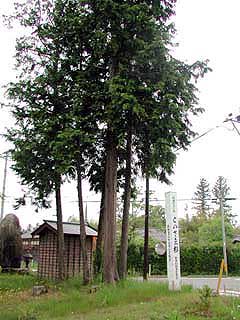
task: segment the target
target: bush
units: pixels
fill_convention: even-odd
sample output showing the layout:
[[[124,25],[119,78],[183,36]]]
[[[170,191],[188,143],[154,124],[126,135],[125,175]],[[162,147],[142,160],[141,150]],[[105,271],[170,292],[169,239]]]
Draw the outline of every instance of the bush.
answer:
[[[219,272],[220,264],[223,257],[223,250],[221,245],[217,244],[218,245],[206,246],[190,246],[181,248],[181,273],[185,275],[196,275],[200,274],[217,275]],[[128,250],[128,268],[129,272],[142,273],[143,267],[143,243],[139,241],[135,242],[130,242]],[[163,275],[167,275],[167,260],[166,253],[163,257],[156,254],[154,249],[154,245],[152,242],[149,249],[149,262],[151,265],[151,274]],[[231,275],[240,275],[240,247],[229,247],[227,251],[228,259],[228,270]]]
[[[199,293],[199,295],[201,307],[204,311],[208,311],[210,307],[212,294],[212,289],[206,285],[205,285],[200,289],[198,289]]]

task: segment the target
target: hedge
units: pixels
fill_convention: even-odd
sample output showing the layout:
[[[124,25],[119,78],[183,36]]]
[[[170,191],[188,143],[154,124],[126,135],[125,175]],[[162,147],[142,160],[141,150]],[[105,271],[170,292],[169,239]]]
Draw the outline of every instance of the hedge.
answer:
[[[193,246],[189,247],[182,247],[180,256],[181,260],[181,275],[195,275],[200,274],[217,275],[219,271],[220,264],[223,257],[223,251],[221,246],[210,246],[206,247]],[[137,273],[142,273],[143,267],[143,246],[138,244],[130,243],[128,250],[128,269],[130,273],[136,272]],[[154,247],[149,247],[149,262],[151,265],[151,273],[157,275],[167,275],[167,261],[166,254],[162,256],[157,255],[154,250]],[[234,247],[230,247],[227,249],[229,274],[236,275],[240,275],[240,249],[239,245]]]

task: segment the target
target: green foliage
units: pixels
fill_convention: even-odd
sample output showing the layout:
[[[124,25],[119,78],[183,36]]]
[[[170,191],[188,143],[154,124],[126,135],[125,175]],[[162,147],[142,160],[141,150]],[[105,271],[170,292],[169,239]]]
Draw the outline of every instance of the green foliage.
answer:
[[[174,58],[171,53],[173,35],[175,30],[169,19],[174,14],[175,0],[159,1],[132,1],[106,0],[89,2],[76,0],[29,0],[16,6],[15,20],[28,29],[28,35],[17,40],[16,65],[19,71],[18,81],[9,85],[8,93],[15,121],[14,127],[9,130],[7,139],[13,143],[11,154],[14,162],[13,168],[22,180],[37,196],[37,200],[44,202],[54,189],[59,192],[63,179],[88,176],[92,190],[103,191],[105,171],[105,162],[109,159],[108,167],[114,168],[113,172],[109,171],[108,181],[115,181],[117,174],[117,160],[119,160],[118,185],[121,185],[126,157],[121,155],[126,148],[126,142],[130,127],[132,132],[135,167],[141,170],[144,175],[157,177],[161,182],[169,183],[168,175],[172,173],[176,158],[175,149],[187,147],[194,133],[191,129],[190,114],[196,115],[204,110],[197,107],[197,89],[195,82],[208,71],[207,61],[197,62],[190,65]],[[112,236],[109,256],[114,255],[115,215],[114,209],[109,211],[112,221],[106,234]],[[116,189],[111,186],[105,196],[114,200],[117,196],[110,191]]]
[[[217,204],[220,204],[220,199],[222,199],[223,203],[226,204],[226,202],[225,198],[227,198],[229,196],[230,188],[227,183],[227,179],[222,176],[219,176],[213,188],[213,194],[217,201]]]
[[[193,244],[198,244],[199,242],[199,236],[198,231],[203,222],[202,219],[197,216],[193,216],[190,220],[187,214],[187,216],[185,220],[184,218],[179,219],[180,232],[180,236],[181,242],[184,246],[190,246]]]
[[[209,311],[210,305],[211,304],[212,290],[209,286],[205,285],[200,289],[198,290],[199,294],[200,301],[201,307],[204,311]]]
[[[230,193],[230,187],[227,182],[227,179],[222,176],[219,176],[214,186],[212,191],[213,195],[216,200],[216,203],[219,208],[220,204],[220,199],[222,199],[222,203],[224,212],[225,219],[232,223],[233,225],[236,223],[234,218],[237,217],[230,211],[232,210],[231,206],[230,206],[227,198],[229,197]],[[216,210],[215,214],[220,214],[219,210]]]
[[[0,293],[13,292],[18,292],[22,290],[29,289],[35,284],[39,281],[34,276],[30,275],[24,275],[8,274],[4,274],[0,273]]]
[[[218,245],[212,245],[210,246],[201,246],[203,247],[195,246],[187,247],[181,249],[181,265],[183,274],[199,274],[218,275],[220,268],[220,264],[222,260],[223,256],[223,250],[222,246]],[[236,260],[239,255],[239,248],[232,248],[231,246],[227,248],[227,253],[229,260],[229,274],[239,274],[240,269],[236,263],[230,263],[230,261]]]
[[[134,274],[135,273],[142,274],[143,266],[143,262],[144,240],[141,238],[136,237],[135,239],[130,241],[129,243],[128,250],[128,268],[129,272]],[[166,255],[161,256],[157,255],[154,248],[155,248],[156,240],[154,241],[150,238],[149,245],[149,264],[151,264],[152,274],[157,274],[161,275],[166,274],[167,270],[167,268]]]
[[[222,225],[221,216],[218,215],[209,219],[206,223],[201,225],[198,230],[199,242],[200,245],[212,245],[218,243],[220,246],[222,243]],[[227,243],[231,243],[234,233],[234,229],[230,222],[226,221],[225,224],[225,230]]]
[[[15,20],[25,27],[31,29],[31,37],[26,36],[17,40],[17,66],[20,71],[20,82],[10,85],[8,95],[13,101],[13,114],[16,120],[17,130],[11,130],[8,137],[14,144],[12,155],[15,162],[14,168],[21,177],[23,182],[30,185],[32,189],[42,190],[40,197],[51,192],[54,183],[61,174],[74,175],[74,165],[77,158],[83,172],[89,163],[85,161],[90,159],[91,167],[87,170],[93,189],[102,189],[104,153],[106,138],[106,125],[111,124],[111,130],[118,146],[123,147],[130,113],[135,138],[134,142],[139,167],[147,169],[162,181],[167,181],[166,173],[171,173],[175,160],[174,149],[187,146],[192,135],[188,113],[196,114],[201,110],[196,107],[197,99],[195,94],[197,90],[192,81],[205,73],[208,69],[205,62],[188,65],[173,58],[168,50],[175,29],[166,22],[174,13],[175,1],[171,0],[158,4],[144,1],[126,3],[121,1],[82,3],[80,7],[77,0],[50,0],[46,1],[32,1],[18,5]],[[42,170],[41,162],[48,167],[49,172]],[[146,146],[149,151],[148,164],[146,162]]]
[[[217,245],[203,246],[194,245],[186,247],[181,247],[181,273],[184,275],[217,275],[219,272],[220,266],[223,256],[223,252],[222,245]],[[141,274],[143,265],[143,241],[129,242],[128,257],[128,269],[130,273],[134,273]],[[166,254],[162,256],[157,255],[154,249],[155,244],[152,242],[149,247],[149,263],[151,264],[152,274],[165,275],[167,274],[167,261]],[[239,275],[240,273],[239,263],[240,259],[240,252],[239,248],[230,246],[227,249],[229,273],[233,275]]]
[[[123,281],[114,286],[100,284],[96,293],[89,293],[89,289],[80,285],[80,278],[75,278],[67,281],[49,291],[48,295],[35,298],[30,296],[30,289],[34,282],[33,278],[28,276],[15,276],[8,277],[9,287],[13,287],[13,283],[21,277],[23,281],[19,284],[19,291],[13,294],[9,294],[6,299],[0,294],[0,320],[11,320],[22,319],[26,320],[35,319],[39,320],[48,319],[66,319],[73,320],[77,319],[98,320],[134,320],[138,319],[155,320],[182,320],[186,319],[191,320],[201,320],[204,316],[223,320],[238,319],[239,314],[238,299],[223,297],[215,297],[210,306],[209,313],[203,314],[203,310],[200,303],[196,303],[199,299],[199,293],[193,290],[189,287],[183,287],[181,292],[170,292],[165,284],[161,284],[157,282]],[[5,275],[0,275],[0,283],[3,280]]]
[[[130,211],[129,218],[129,222],[130,236],[133,237],[135,236],[135,229],[138,228],[144,228],[145,218],[144,214],[145,206],[144,200],[141,196],[141,190],[137,189],[134,192],[133,198],[131,202],[132,206],[131,213]],[[160,205],[156,204],[154,204],[154,200],[149,206],[149,227],[152,228],[156,228],[160,230],[165,230],[166,221],[165,218],[165,212],[164,208]],[[154,192],[150,190],[150,199],[154,199],[156,197]]]
[[[165,212],[163,208],[159,205],[155,206],[154,205],[150,205],[149,211],[150,211],[149,223],[149,227],[152,227],[157,228],[160,230],[164,230],[165,228]],[[131,215],[130,218],[129,224],[130,228],[134,229],[137,228],[144,228],[144,215],[142,214],[138,214],[140,215]]]
[[[203,219],[209,217],[210,214],[209,209],[209,205],[211,197],[211,194],[209,184],[205,178],[201,178],[196,191],[194,194],[194,208],[196,211],[198,216],[202,217]]]

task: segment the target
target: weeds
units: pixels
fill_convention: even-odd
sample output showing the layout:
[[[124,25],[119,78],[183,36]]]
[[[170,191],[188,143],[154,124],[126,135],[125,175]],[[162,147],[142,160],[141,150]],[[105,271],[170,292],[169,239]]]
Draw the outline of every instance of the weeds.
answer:
[[[89,295],[89,287],[83,287],[81,278],[70,279],[62,283],[43,283],[50,286],[50,290],[48,294],[40,297],[32,297],[30,289],[33,285],[37,283],[37,279],[30,276],[5,276],[0,275],[0,285],[2,288],[0,295],[0,320],[44,320],[48,319],[89,320],[156,320],[199,320],[210,316],[214,319],[229,320],[239,319],[239,300],[234,301],[231,299],[217,297],[211,302],[211,288],[205,287],[198,292],[193,290],[189,287],[183,287],[181,292],[175,292],[169,291],[167,286],[156,282],[121,281],[116,286],[106,285],[99,283],[97,291]]]
[[[200,289],[198,289],[200,301],[200,305],[204,312],[205,311],[209,311],[210,306],[211,304],[212,290],[209,286],[205,285]]]

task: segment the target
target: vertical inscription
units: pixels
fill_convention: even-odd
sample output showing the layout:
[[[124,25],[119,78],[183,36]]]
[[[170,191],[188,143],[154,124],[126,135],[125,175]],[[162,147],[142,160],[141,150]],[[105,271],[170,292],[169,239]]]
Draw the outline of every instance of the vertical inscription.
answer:
[[[180,260],[179,232],[176,199],[176,193],[169,192],[165,194],[165,199],[166,221],[167,245],[167,260],[169,288],[171,290],[180,290],[181,288]]]

